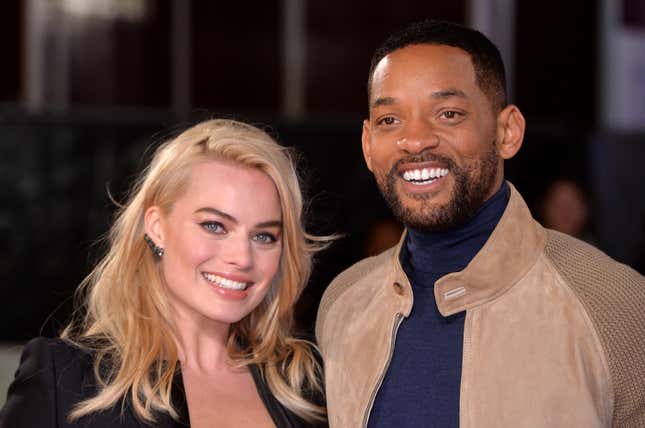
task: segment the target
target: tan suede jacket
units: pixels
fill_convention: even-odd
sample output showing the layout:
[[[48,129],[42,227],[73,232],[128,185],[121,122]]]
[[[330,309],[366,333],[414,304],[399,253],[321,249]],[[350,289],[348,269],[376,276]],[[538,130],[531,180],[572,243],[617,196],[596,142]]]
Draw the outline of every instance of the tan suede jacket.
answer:
[[[511,184],[510,200],[501,220],[485,245],[464,270],[444,276],[435,283],[435,296],[439,311],[445,316],[466,310],[460,403],[460,424],[462,428],[481,427],[510,428],[546,427],[550,428],[645,427],[645,279],[634,270],[613,260],[598,250],[576,239],[544,228],[534,221],[523,199]],[[331,428],[366,427],[371,408],[392,356],[398,327],[413,305],[412,289],[398,261],[403,238],[397,246],[377,256],[363,260],[339,275],[326,290],[319,309],[316,332],[325,363],[328,415]]]

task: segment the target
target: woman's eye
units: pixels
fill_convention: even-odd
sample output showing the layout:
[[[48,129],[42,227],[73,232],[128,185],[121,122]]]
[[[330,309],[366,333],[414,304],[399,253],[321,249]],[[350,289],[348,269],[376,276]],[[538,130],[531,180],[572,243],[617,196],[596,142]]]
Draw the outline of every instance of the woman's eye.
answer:
[[[264,232],[256,235],[253,238],[254,241],[264,244],[268,244],[277,242],[277,238],[272,234]]]
[[[226,232],[222,224],[218,222],[212,221],[206,221],[199,224],[203,227],[203,228],[209,232],[219,234]]]

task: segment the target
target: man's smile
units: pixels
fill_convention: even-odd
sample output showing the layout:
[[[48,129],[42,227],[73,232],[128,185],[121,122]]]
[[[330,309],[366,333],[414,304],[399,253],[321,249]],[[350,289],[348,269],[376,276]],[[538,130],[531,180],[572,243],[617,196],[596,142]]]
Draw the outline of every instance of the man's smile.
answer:
[[[417,185],[429,184],[440,178],[445,177],[450,171],[446,168],[420,168],[414,169],[406,170],[401,174],[402,178],[407,182]]]

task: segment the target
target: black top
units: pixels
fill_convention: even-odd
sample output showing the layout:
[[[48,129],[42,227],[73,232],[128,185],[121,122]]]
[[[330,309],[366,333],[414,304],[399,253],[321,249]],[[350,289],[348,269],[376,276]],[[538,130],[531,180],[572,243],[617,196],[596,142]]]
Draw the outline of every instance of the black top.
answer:
[[[93,371],[93,360],[92,355],[60,339],[35,338],[26,345],[14,380],[9,387],[6,404],[0,412],[0,428],[21,428],[122,427],[135,427],[140,428],[152,426],[162,428],[189,427],[188,412],[182,378],[179,371],[175,377],[172,390],[172,402],[181,417],[177,422],[165,413],[155,413],[156,421],[153,425],[149,425],[136,416],[132,408],[126,405],[122,416],[120,402],[112,408],[80,418],[71,423],[66,419],[75,404],[99,393]],[[304,421],[280,404],[270,391],[257,366],[249,366],[259,394],[273,421],[278,428],[299,428],[317,426]]]

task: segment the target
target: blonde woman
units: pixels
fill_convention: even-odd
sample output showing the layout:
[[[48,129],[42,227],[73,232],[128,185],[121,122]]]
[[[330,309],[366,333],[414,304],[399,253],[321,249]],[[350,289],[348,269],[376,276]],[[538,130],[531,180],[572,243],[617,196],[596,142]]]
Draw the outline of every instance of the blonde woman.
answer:
[[[321,399],[320,367],[309,342],[291,336],[292,309],[309,276],[312,255],[326,240],[309,235],[302,228],[302,201],[297,176],[287,151],[262,131],[247,124],[226,120],[213,120],[196,125],[160,147],[111,227],[109,252],[79,287],[80,314],[57,339],[36,338],[27,345],[0,420],[0,427],[179,427],[295,427],[325,424]]]

